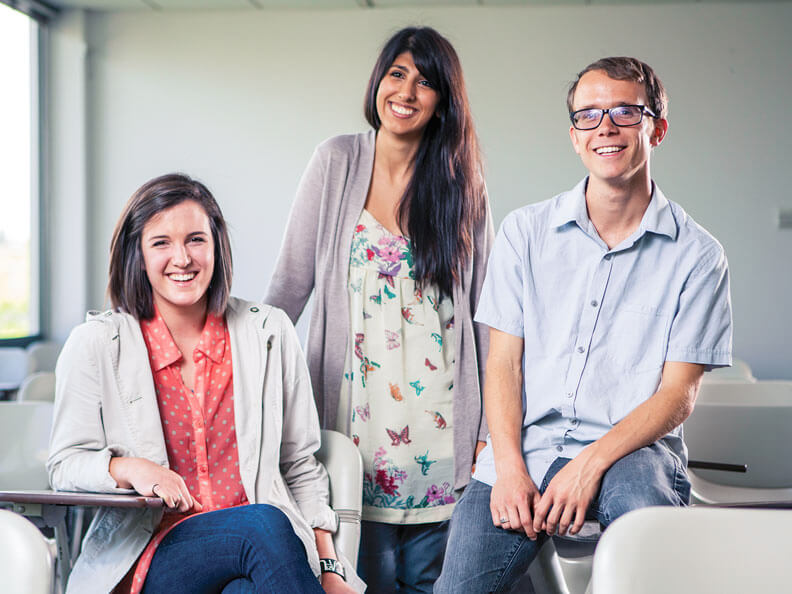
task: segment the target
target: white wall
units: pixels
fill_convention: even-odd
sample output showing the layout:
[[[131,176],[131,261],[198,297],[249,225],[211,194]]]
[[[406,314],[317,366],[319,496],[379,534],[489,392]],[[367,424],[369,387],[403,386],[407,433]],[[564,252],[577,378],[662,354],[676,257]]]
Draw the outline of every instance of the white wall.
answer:
[[[664,4],[651,7],[614,6],[397,9],[356,10],[90,14],[86,22],[88,131],[89,275],[88,307],[102,306],[109,239],[121,207],[132,191],[150,177],[178,169],[203,179],[215,193],[232,228],[236,268],[234,294],[260,299],[267,286],[296,184],[314,146],[329,135],[366,129],[361,110],[364,88],[379,47],[390,33],[407,24],[431,24],[449,37],[460,53],[487,162],[487,178],[497,224],[509,210],[549,197],[574,185],[585,173],[569,142],[564,100],[567,83],[584,65],[604,55],[636,55],[654,66],[670,90],[670,134],[654,155],[653,174],[668,197],[679,202],[724,244],[730,261],[735,324],[735,353],[749,362],[758,377],[792,378],[792,314],[788,305],[792,291],[792,230],[777,230],[774,217],[780,207],[792,208],[792,196],[785,182],[792,148],[792,120],[782,114],[792,106],[792,3]]]

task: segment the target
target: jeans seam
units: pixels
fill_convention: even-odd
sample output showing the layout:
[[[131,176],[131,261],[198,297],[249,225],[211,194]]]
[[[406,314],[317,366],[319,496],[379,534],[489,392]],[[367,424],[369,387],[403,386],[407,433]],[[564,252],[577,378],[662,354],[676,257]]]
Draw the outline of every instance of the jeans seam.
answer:
[[[500,571],[494,586],[492,592],[498,591],[502,584],[502,580],[507,571],[513,564],[516,556],[520,548],[524,546],[526,540],[528,540],[526,536],[522,536],[518,542],[514,546],[512,551],[506,556],[506,562]],[[538,555],[538,548],[537,553]]]

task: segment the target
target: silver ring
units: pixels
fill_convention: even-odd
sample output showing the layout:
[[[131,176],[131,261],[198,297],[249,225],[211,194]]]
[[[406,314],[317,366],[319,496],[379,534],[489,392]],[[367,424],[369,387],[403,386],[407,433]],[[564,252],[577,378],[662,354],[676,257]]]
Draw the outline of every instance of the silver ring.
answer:
[[[509,523],[509,519],[504,517],[501,517],[499,520],[500,523],[502,524]]]

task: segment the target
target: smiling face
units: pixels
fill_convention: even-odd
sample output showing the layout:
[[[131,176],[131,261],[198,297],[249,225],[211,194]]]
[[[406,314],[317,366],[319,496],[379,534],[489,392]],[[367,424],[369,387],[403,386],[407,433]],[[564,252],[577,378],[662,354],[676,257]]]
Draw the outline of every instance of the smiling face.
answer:
[[[614,125],[609,116],[605,115],[597,129],[581,131],[570,126],[570,135],[574,149],[580,156],[590,175],[589,184],[603,184],[614,188],[649,183],[649,159],[652,148],[659,145],[665,135],[668,125],[666,120],[645,115],[641,123],[635,126],[621,127]],[[573,111],[589,108],[606,109],[623,105],[648,105],[644,84],[632,81],[611,79],[603,70],[592,70],[580,77],[574,97]]]
[[[408,51],[398,55],[380,82],[377,90],[376,101],[377,114],[381,122],[380,130],[396,136],[420,139],[424,129],[434,115],[439,98],[437,93],[426,78],[418,70],[414,63],[412,56]]]
[[[207,301],[207,291],[214,272],[214,243],[208,217],[203,207],[193,200],[186,200],[153,216],[145,224],[141,237],[141,247],[146,274],[152,288],[154,303],[162,314],[176,309],[197,307],[205,312]]]

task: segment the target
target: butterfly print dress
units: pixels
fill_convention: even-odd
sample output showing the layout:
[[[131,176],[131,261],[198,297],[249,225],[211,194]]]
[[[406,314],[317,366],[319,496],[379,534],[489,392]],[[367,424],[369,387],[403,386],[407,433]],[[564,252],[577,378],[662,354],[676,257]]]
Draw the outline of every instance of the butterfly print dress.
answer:
[[[444,521],[450,517],[457,496],[453,491],[453,435],[452,402],[455,349],[453,337],[453,304],[450,297],[440,300],[436,287],[426,286],[421,291],[415,284],[410,241],[387,231],[367,210],[363,210],[354,233],[351,250],[348,288],[351,329],[346,359],[337,429],[351,436],[359,448],[364,462],[363,519],[371,521],[404,524]]]

